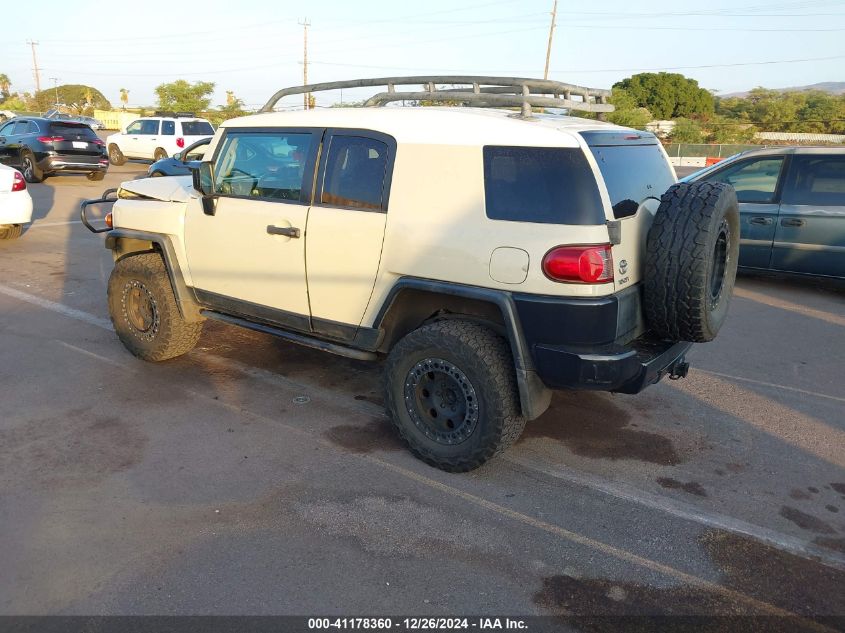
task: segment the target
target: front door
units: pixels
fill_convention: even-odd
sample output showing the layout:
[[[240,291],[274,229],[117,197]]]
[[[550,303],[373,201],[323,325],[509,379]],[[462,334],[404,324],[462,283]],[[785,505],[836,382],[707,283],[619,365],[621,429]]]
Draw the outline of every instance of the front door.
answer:
[[[730,184],[735,188],[740,209],[740,245],[739,266],[762,268],[769,268],[779,208],[777,197],[780,178],[783,171],[784,156],[763,156],[744,160],[739,160],[707,176],[705,180]]]
[[[364,130],[328,130],[324,139],[317,181],[317,197],[308,217],[307,258],[308,286],[313,326],[316,332],[336,338],[347,339],[354,337],[371,297],[379,267],[385,228],[392,168],[396,147],[394,139],[386,135]]]
[[[792,157],[781,200],[780,212],[774,239],[771,268],[779,270],[820,275],[845,276],[845,155],[821,154],[797,154]]]
[[[218,196],[214,215],[205,215],[199,200],[192,201],[187,212],[185,232],[187,258],[193,284],[201,301],[213,308],[232,313],[241,314],[306,330],[310,329],[308,298],[305,273],[305,236],[316,156],[322,130],[290,130],[270,128],[229,128],[221,141],[214,162],[214,192]]]
[[[10,138],[13,134],[14,129],[16,122],[12,120],[0,126],[0,163],[9,165],[11,161],[11,157],[9,145],[13,139]]]

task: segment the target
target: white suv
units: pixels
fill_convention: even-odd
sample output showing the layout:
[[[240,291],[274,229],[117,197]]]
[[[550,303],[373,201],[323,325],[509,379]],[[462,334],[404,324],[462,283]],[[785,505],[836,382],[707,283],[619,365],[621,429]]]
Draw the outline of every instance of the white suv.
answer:
[[[156,161],[169,157],[197,141],[215,134],[210,121],[192,116],[173,116],[160,116],[140,118],[129,124],[124,132],[111,135],[107,140],[109,160],[113,165],[123,165],[127,159],[151,159]]]
[[[387,91],[370,100],[444,100],[487,105],[528,105],[522,112],[469,108],[359,107],[273,113],[279,92],[260,114],[224,122],[192,179],[177,177],[135,180],[97,201],[83,202],[82,219],[91,230],[105,232],[116,263],[108,284],[108,307],[118,337],[135,356],[159,362],[192,350],[208,318],[264,332],[342,356],[385,363],[385,403],[397,430],[414,454],[430,464],[453,472],[475,468],[514,442],[525,424],[547,409],[553,388],[636,393],[664,377],[683,378],[689,369],[685,357],[692,343],[712,340],[724,322],[734,283],[739,243],[739,218],[734,188],[722,183],[677,184],[667,155],[654,135],[596,121],[530,112],[535,105],[607,111],[610,105],[590,100],[607,93],[540,80],[472,78],[473,91],[434,90],[434,81],[455,85],[468,77],[432,79],[426,93]],[[113,201],[105,226],[97,229],[87,217],[86,206]],[[287,94],[321,89],[319,85],[282,91]],[[581,102],[569,98],[574,89],[583,90]],[[562,98],[537,96],[537,92],[566,95]]]

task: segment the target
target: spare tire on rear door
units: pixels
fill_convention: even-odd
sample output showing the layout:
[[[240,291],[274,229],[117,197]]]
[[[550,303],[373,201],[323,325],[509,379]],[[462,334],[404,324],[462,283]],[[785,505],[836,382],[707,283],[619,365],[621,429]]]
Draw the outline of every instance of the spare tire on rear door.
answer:
[[[735,280],[739,248],[739,214],[736,195],[732,186],[722,183],[676,183],[664,193],[647,238],[645,267],[644,304],[646,319],[651,330],[661,338],[680,341],[705,342],[714,339],[726,318]]]

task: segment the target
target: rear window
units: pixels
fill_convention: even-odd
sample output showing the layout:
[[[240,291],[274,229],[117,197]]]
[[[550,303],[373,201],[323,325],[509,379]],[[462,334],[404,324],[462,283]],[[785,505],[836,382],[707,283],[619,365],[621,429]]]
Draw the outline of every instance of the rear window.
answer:
[[[603,224],[605,220],[600,195],[591,169],[582,151],[577,148],[550,148],[486,146],[483,151],[486,213],[490,219],[539,223],[581,225]]]
[[[792,205],[845,206],[845,156],[823,156],[806,155],[793,157],[791,174],[783,193],[782,203]]]
[[[50,124],[50,134],[58,136],[79,136],[87,138],[98,138],[95,132],[89,127],[87,125],[64,122],[54,122]]]
[[[675,181],[674,175],[656,139],[651,135],[641,135],[631,134],[637,138],[626,140],[618,132],[611,133],[587,133],[583,134],[598,165],[608,191],[615,218],[622,218],[634,215],[642,202],[648,198],[659,198]]]
[[[182,134],[185,136],[209,136],[213,135],[214,131],[210,123],[206,121],[184,121],[181,123],[182,127]]]

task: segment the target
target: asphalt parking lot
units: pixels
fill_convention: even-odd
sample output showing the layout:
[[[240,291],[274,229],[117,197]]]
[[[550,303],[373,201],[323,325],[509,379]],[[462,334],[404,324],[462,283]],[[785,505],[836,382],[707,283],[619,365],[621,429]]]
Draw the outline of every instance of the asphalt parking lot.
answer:
[[[810,619],[845,613],[845,293],[841,286],[814,281],[743,275],[738,283],[728,323],[717,341],[694,347],[688,379],[663,382],[636,396],[563,392],[505,456],[467,475],[448,475],[417,462],[398,444],[383,415],[378,366],[338,358],[219,323],[207,323],[197,350],[157,366],[132,358],[111,331],[104,297],[112,256],[78,221],[78,203],[145,171],[146,164],[129,162],[96,184],[77,176],[56,177],[30,187],[36,206],[33,224],[20,240],[0,244],[0,562],[0,614],[247,614],[732,615],[797,616],[792,631],[837,625]]]

